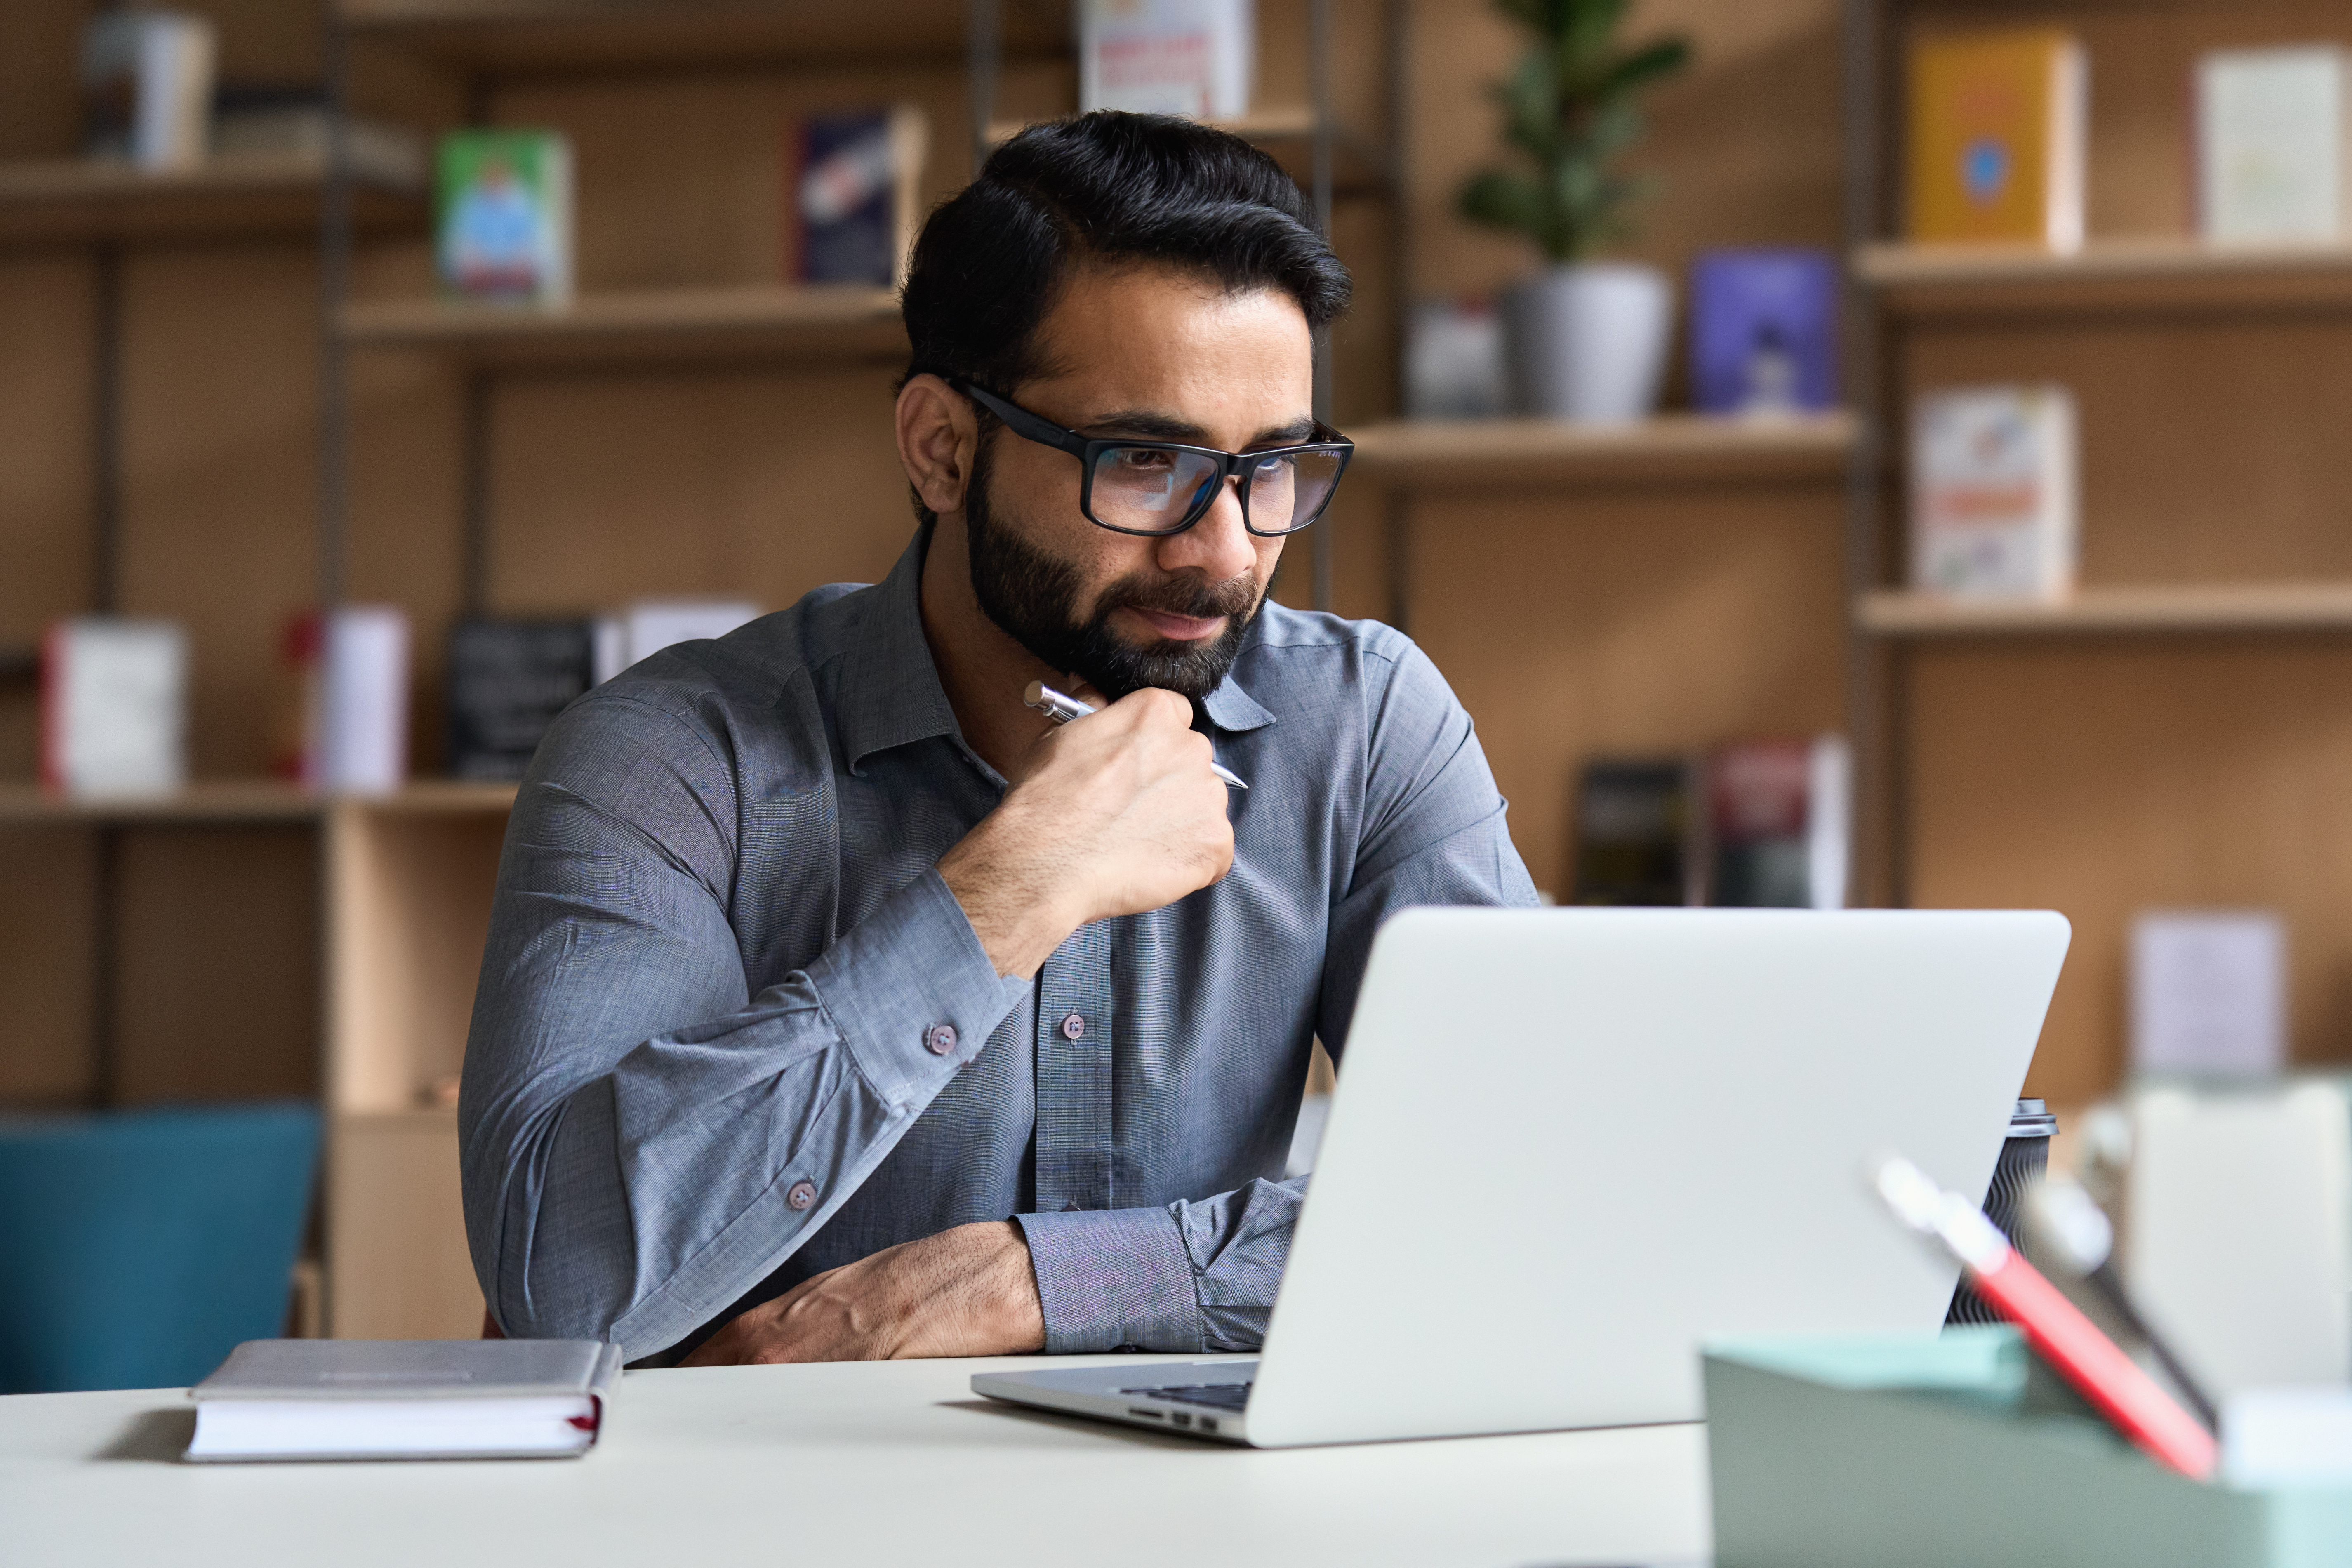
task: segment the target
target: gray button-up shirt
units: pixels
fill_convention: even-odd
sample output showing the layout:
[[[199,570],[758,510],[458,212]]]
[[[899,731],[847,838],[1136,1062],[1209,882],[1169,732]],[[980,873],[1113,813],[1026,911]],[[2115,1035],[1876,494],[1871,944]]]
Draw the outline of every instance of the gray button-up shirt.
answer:
[[[1226,679],[1200,704],[1220,759],[1252,785],[1231,795],[1236,856],[1230,876],[1163,909],[1076,930],[1029,982],[1001,979],[933,864],[999,803],[1005,782],[963,743],[920,629],[921,532],[882,584],[829,586],[726,637],[665,651],[572,704],[540,747],[509,827],[466,1063],[460,1112],[466,1217],[478,1279],[510,1334],[614,1339],[631,1359],[664,1352],[814,1274],[965,1222],[1016,1217],[1032,1250],[1051,1351],[1252,1349],[1263,1337],[1302,1190],[1280,1180],[1314,1037],[1340,1052],[1375,928],[1407,905],[1535,902],[1471,722],[1426,657],[1391,628],[1266,605]]]

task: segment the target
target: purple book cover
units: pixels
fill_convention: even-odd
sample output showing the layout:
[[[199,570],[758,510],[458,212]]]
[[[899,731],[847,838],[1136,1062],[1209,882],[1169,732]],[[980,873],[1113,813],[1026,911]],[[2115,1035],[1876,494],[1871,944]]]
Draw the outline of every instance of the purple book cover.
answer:
[[[1837,403],[1836,347],[1838,279],[1835,261],[1827,252],[1796,247],[1706,251],[1693,264],[1690,345],[1694,401],[1700,411],[1719,414],[1753,414],[1826,409]]]

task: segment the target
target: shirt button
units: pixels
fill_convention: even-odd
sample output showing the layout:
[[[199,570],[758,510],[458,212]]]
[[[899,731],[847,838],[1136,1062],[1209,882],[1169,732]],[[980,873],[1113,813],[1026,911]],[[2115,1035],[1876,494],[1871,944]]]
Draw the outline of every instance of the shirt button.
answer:
[[[929,1050],[936,1055],[945,1056],[954,1051],[958,1043],[958,1033],[952,1025],[941,1023],[932,1026],[924,1034],[924,1042]]]
[[[814,1204],[816,1197],[816,1190],[811,1182],[803,1180],[795,1184],[787,1191],[786,1201],[789,1206],[795,1211],[805,1211]]]
[[[1060,1030],[1065,1038],[1071,1041],[1077,1041],[1085,1034],[1087,1023],[1083,1016],[1073,1011],[1060,1021]]]

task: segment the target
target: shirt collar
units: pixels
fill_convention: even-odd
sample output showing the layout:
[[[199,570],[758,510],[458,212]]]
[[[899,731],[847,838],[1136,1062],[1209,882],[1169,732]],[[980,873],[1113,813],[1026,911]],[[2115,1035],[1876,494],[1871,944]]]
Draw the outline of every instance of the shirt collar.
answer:
[[[847,660],[838,701],[838,720],[845,755],[851,773],[859,773],[864,758],[877,752],[934,737],[960,738],[961,731],[939,678],[921,625],[920,576],[931,532],[928,524],[919,530],[884,581],[870,591]],[[1199,704],[1210,721],[1227,733],[1253,731],[1276,723],[1276,716],[1243,689],[1230,670]]]
[[[1234,673],[1230,668],[1219,684],[1202,700],[1200,706],[1211,721],[1226,732],[1237,732],[1255,730],[1276,723],[1276,716],[1258,702],[1237,683]]]
[[[960,728],[942,687],[922,628],[920,605],[921,572],[931,531],[927,525],[919,530],[884,581],[870,590],[845,665],[836,713],[844,752],[850,772],[857,773],[865,758],[874,752],[938,736],[960,737]]]

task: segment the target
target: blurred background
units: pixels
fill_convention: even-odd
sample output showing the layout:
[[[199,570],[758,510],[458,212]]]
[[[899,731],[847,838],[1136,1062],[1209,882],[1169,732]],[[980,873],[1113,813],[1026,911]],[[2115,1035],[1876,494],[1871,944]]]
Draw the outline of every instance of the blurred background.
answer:
[[[1318,396],[1360,453],[1330,520],[1291,546],[1279,596],[1405,626],[1475,716],[1536,884],[1559,902],[2056,907],[2077,935],[2027,1091],[2071,1115],[2146,1073],[2267,1079],[2352,1052],[2352,288],[2341,5],[2103,0],[185,0],[165,8],[20,0],[0,9],[0,1256],[118,1247],[98,1276],[45,1264],[1,1286],[0,1387],[191,1379],[247,1334],[470,1335],[481,1318],[457,1215],[455,1087],[511,782],[562,703],[637,657],[888,569],[913,527],[890,437],[888,387],[905,353],[891,293],[909,227],[1021,124],[1097,105],[1195,113],[1265,146],[1316,199],[1360,293],[1324,349]],[[213,1347],[135,1370],[72,1371],[75,1295],[208,1224],[271,1285]],[[163,1205],[191,1135],[163,1106],[258,1117],[200,1158],[247,1196]],[[90,1161],[150,1173],[101,1203]],[[71,1196],[89,1216],[33,1233]]]

